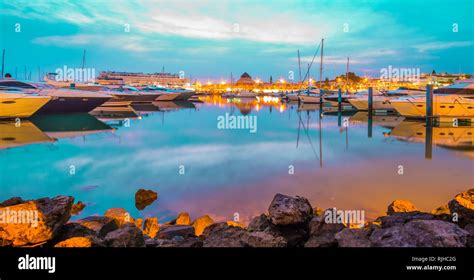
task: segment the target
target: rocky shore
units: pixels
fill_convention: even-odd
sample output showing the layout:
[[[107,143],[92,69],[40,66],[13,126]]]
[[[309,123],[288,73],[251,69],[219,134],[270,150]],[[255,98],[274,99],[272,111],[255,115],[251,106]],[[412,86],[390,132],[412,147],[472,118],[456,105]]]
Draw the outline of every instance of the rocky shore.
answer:
[[[90,216],[77,221],[69,221],[71,215],[84,208],[83,202],[74,204],[74,198],[70,196],[61,196],[25,201],[17,197],[12,198],[0,203],[0,213],[27,213],[32,210],[37,212],[37,223],[33,226],[27,223],[13,223],[4,218],[0,226],[0,246],[32,247],[36,246],[49,247],[474,247],[474,188],[457,195],[445,205],[438,208],[429,213],[421,212],[411,202],[404,200],[395,200],[388,207],[386,216],[382,216],[371,222],[366,222],[361,226],[337,222],[328,222],[327,213],[333,209],[324,210],[312,206],[306,198],[276,194],[269,206],[268,212],[252,219],[247,227],[234,221],[224,222],[215,222],[207,215],[192,220],[188,213],[181,213],[171,222],[160,224],[157,218],[135,219],[123,208],[114,208],[107,210],[103,216]],[[150,202],[146,201],[138,207],[144,207]],[[143,200],[140,196],[137,200]]]

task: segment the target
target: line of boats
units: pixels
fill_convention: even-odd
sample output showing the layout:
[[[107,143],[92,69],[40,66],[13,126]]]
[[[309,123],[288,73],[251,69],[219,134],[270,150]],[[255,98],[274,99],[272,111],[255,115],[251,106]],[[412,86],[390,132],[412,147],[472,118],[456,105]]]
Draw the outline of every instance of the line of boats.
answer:
[[[93,89],[83,90],[68,88],[61,88],[50,84],[38,82],[27,82],[6,78],[0,80],[0,118],[28,118],[35,114],[81,113],[111,111],[119,111],[134,106],[164,102],[181,102],[191,100],[195,93],[194,91],[178,89],[170,89],[151,86],[144,87],[140,89],[128,86],[110,87],[98,86]]]
[[[442,117],[457,117],[470,119],[474,118],[474,80],[467,80],[462,82],[453,84],[449,86],[436,89],[433,96],[433,116]],[[415,118],[421,118],[426,117],[426,91],[412,88],[398,88],[400,89],[385,91],[373,90],[372,107],[373,110],[387,111],[395,111],[404,117]],[[304,104],[318,104],[322,102],[333,106],[338,106],[339,96],[337,91],[323,91],[322,96],[319,89],[315,89],[302,92],[298,92],[287,94],[282,98],[289,102],[298,102]],[[345,93],[341,95],[341,106],[350,106],[359,111],[369,111],[368,90],[351,94]]]

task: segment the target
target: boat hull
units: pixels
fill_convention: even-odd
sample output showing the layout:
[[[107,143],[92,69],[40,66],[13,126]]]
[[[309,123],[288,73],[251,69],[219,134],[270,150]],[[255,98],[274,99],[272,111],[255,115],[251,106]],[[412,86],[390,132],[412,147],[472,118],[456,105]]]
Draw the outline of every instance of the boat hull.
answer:
[[[374,97],[373,102],[373,110],[394,110],[394,108],[391,104],[389,99],[375,99]],[[368,111],[368,101],[367,99],[359,98],[354,98],[348,100],[350,104],[358,110],[361,111]]]
[[[195,93],[193,92],[172,92],[168,93],[164,93],[159,96],[154,100],[156,101],[183,101],[187,100],[192,97]]]
[[[43,107],[50,103],[51,97],[43,96],[38,96],[20,95],[17,97],[12,97],[13,94],[0,94],[0,118],[27,118],[37,112]]]
[[[438,97],[434,97],[433,102],[433,116],[446,117],[474,117],[474,100],[470,99],[442,98]],[[426,117],[426,103],[424,99],[419,98],[415,100],[392,100],[391,104],[400,115],[411,118],[422,118]]]
[[[91,111],[100,106],[109,100],[110,100],[110,97],[58,97],[56,95],[53,99],[39,110],[36,112],[39,114],[64,113],[86,113]]]
[[[320,101],[321,101],[319,96],[312,96],[304,95],[300,95],[299,97],[299,101],[305,103],[320,103]]]

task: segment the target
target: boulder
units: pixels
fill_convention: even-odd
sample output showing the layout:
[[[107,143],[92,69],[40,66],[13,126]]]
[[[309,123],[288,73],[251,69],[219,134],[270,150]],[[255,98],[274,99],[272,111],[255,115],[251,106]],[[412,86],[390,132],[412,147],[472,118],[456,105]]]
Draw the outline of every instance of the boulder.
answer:
[[[376,220],[378,223],[379,221],[382,228],[389,228],[398,225],[402,225],[410,221],[415,220],[433,220],[437,218],[435,215],[427,213],[419,212],[420,211],[415,211],[413,212],[405,212],[395,213],[391,215],[387,216],[378,217]]]
[[[227,221],[227,224],[230,226],[245,228],[245,225],[241,223],[234,221]]]
[[[374,230],[369,239],[374,247],[462,247],[466,246],[467,240],[469,233],[455,224],[439,220],[414,220],[402,225],[396,225],[392,227],[379,229]]]
[[[292,197],[281,194],[276,194],[273,199],[270,205],[268,210],[270,218],[273,224],[278,225],[288,225],[303,224],[309,222],[313,216],[313,210],[309,202],[306,198],[300,197]]]
[[[93,236],[97,235],[97,232],[76,222],[69,222],[61,227],[57,235],[53,240],[52,242],[55,244],[68,239],[75,237],[80,237]]]
[[[19,197],[13,197],[11,198],[6,200],[0,203],[0,208],[2,207],[6,207],[15,205],[27,202],[21,199],[23,198]]]
[[[457,214],[459,225],[463,226],[470,223],[474,223],[474,189],[470,189],[467,191],[463,192],[456,195],[454,199],[449,202],[448,205],[449,209],[452,214]]]
[[[474,248],[474,222],[473,224],[469,224],[464,227],[464,230],[468,232],[469,234],[468,240],[467,242],[467,246],[473,248]]]
[[[387,213],[389,215],[401,212],[407,212],[418,211],[414,204],[409,201],[405,200],[395,200],[388,206]]]
[[[160,228],[156,236],[157,239],[171,239],[176,236],[181,236],[185,238],[187,237],[191,237],[195,236],[195,231],[194,227],[190,226],[180,225],[168,225]]]
[[[203,243],[204,244],[202,239],[198,237],[190,237],[186,238],[181,239],[183,240],[177,241],[175,239],[174,243],[174,247],[192,248],[196,248],[203,247]]]
[[[129,212],[122,208],[112,208],[107,210],[104,216],[110,218],[114,219],[118,224],[120,226],[126,225],[126,224],[130,223],[134,223],[134,219],[131,216]]]
[[[31,245],[45,242],[54,238],[57,234],[59,230],[70,218],[74,198],[69,196],[59,196],[52,198],[44,198],[36,200],[32,200],[22,203],[0,208],[0,244],[18,246]]]
[[[159,226],[158,219],[156,218],[146,218],[145,221],[143,230],[144,234],[145,234],[152,238],[156,238],[155,237],[158,232],[160,228]]]
[[[103,241],[96,237],[92,236],[88,236],[86,237],[73,237],[60,242],[55,245],[54,247],[80,247],[84,248],[85,247],[103,247],[104,245]]]
[[[212,225],[214,223],[213,219],[208,216],[207,214],[196,219],[192,224],[193,228],[194,226],[196,236],[200,236],[208,226]]]
[[[341,231],[337,233],[336,232],[335,238],[337,242],[339,247],[370,247],[371,245],[369,238],[370,234],[370,231],[365,229],[352,229],[346,228]]]
[[[189,213],[185,212],[180,212],[182,213],[179,213],[176,219],[174,224],[179,225],[191,225],[191,219]]]
[[[72,206],[71,214],[73,215],[77,215],[81,213],[80,212],[87,206],[82,201],[78,201],[77,203]]]
[[[251,220],[247,228],[248,232],[261,232],[268,233],[275,237],[281,237],[285,240],[288,247],[302,247],[308,238],[308,229],[304,226],[297,225],[279,226],[272,224],[270,219],[267,215],[263,214],[256,217]]]
[[[341,231],[346,227],[342,224],[337,223],[331,224],[326,223],[320,219],[313,218],[309,224],[309,237],[308,241],[303,245],[306,247],[337,247],[338,244],[336,238],[336,234]],[[316,218],[320,218],[320,216]]]
[[[143,219],[139,218],[136,218],[134,222],[135,226],[141,229],[143,228]]]
[[[245,230],[239,227],[233,227],[226,224],[228,223],[216,223],[207,227],[202,234],[204,237],[203,247],[249,247],[248,243],[244,240],[247,233]]]
[[[447,204],[442,206],[441,206],[431,211],[431,214],[436,215],[441,215],[445,214],[449,215],[451,214],[449,208]]]
[[[155,201],[158,197],[158,196],[157,192],[150,190],[140,189],[136,192],[135,197],[135,205],[138,210],[142,210],[144,209]]]
[[[141,230],[137,228],[134,224],[128,224],[114,231],[108,233],[105,237],[105,241],[108,247],[145,247],[145,240]]]
[[[286,239],[281,236],[275,236],[269,233],[265,232],[248,232],[242,237],[243,241],[251,247],[285,247],[288,245]]]
[[[101,237],[105,237],[109,232],[117,230],[119,226],[118,222],[114,219],[109,217],[95,216],[90,216],[83,219],[76,221],[76,223],[81,225],[96,232],[96,236],[97,235]]]

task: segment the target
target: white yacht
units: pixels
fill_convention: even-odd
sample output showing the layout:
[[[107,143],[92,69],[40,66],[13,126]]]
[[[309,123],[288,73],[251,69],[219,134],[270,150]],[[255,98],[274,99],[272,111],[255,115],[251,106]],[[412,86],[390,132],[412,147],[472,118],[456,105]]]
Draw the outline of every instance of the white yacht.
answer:
[[[425,91],[416,89],[403,88],[399,88],[399,89],[388,91],[384,93],[374,90],[373,95],[373,104],[372,108],[375,110],[382,110],[393,111],[394,109],[390,101],[403,96],[412,96],[421,95],[425,94]],[[352,98],[349,98],[348,101],[352,106],[361,111],[368,111],[368,92],[366,95],[365,92],[357,94]]]
[[[474,118],[474,99],[464,97],[459,95],[447,94],[433,94],[433,116],[444,117],[461,117]],[[400,115],[412,118],[421,118],[426,117],[426,96],[409,96],[407,97],[401,97],[390,101],[391,104]]]

